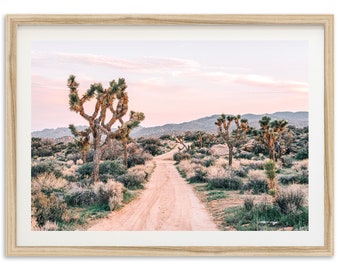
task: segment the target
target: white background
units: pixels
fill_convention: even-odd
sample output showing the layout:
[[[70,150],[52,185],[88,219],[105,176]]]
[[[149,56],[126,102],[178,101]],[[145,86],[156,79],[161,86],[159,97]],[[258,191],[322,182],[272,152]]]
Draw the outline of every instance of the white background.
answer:
[[[60,0],[56,1],[42,0],[0,0],[0,11],[2,19],[1,29],[0,29],[3,42],[0,43],[0,51],[4,71],[5,63],[5,14],[74,14],[78,13],[97,14],[123,13],[127,14],[158,13],[172,13],[195,14],[199,13],[226,14],[335,14],[335,66],[338,62],[339,58],[336,50],[338,42],[339,27],[338,18],[340,11],[335,0],[222,0],[138,0],[107,1],[103,0]],[[2,191],[3,198],[1,202],[0,215],[3,219],[1,224],[3,240],[1,245],[2,253],[0,259],[1,269],[52,269],[96,269],[105,268],[132,269],[141,268],[156,269],[161,267],[184,269],[210,269],[214,268],[227,269],[304,269],[311,267],[318,269],[336,269],[336,264],[340,265],[340,258],[336,253],[334,258],[200,258],[77,258],[5,258],[5,184],[3,180]],[[0,144],[3,161],[0,166],[4,180],[5,178],[4,168],[5,164],[4,134],[5,126],[5,95],[4,90],[1,95],[2,115],[0,119],[3,132],[0,133],[1,144]],[[335,249],[339,240],[337,229],[338,200],[335,195]],[[337,122],[338,108],[338,95],[335,90],[335,138],[339,134]],[[5,89],[5,71],[0,73],[1,84]],[[335,168],[338,160],[338,145],[335,141]],[[335,169],[335,194],[339,193],[336,181],[339,169]],[[339,75],[335,68],[335,78]]]

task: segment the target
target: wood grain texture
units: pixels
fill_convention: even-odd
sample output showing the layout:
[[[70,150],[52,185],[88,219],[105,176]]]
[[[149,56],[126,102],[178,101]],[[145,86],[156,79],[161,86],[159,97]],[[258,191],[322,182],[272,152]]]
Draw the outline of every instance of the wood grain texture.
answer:
[[[204,14],[194,15],[172,15],[167,15],[7,15],[6,20],[6,256],[13,256],[330,256],[334,254],[334,126],[334,44],[333,15],[327,15],[208,15]],[[322,25],[324,29],[324,66],[325,85],[324,98],[324,116],[325,130],[324,153],[325,157],[324,172],[324,246],[276,247],[244,247],[240,246],[236,247],[223,246],[219,247],[169,247],[106,247],[102,246],[96,247],[39,247],[17,246],[16,241],[16,217],[17,213],[16,202],[17,169],[16,162],[16,136],[16,132],[17,58],[17,26],[36,25],[130,25],[226,25],[224,24],[259,25]]]

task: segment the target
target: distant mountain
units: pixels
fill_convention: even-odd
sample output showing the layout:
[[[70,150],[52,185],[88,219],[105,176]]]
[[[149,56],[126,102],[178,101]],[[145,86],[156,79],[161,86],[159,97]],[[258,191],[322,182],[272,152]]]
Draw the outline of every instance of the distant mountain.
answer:
[[[131,137],[135,138],[144,137],[158,137],[162,135],[171,134],[179,134],[183,133],[187,131],[203,131],[212,133],[216,133],[217,129],[215,123],[216,119],[221,115],[213,115],[210,116],[187,122],[176,124],[167,124],[162,126],[148,127],[139,127],[135,129],[131,132]],[[279,120],[283,119],[288,121],[288,125],[292,125],[300,128],[308,126],[308,112],[278,112],[271,114],[262,114],[258,115],[254,114],[248,114],[242,115],[242,118],[248,119],[249,125],[255,128],[259,128],[259,124],[258,122],[264,115],[271,117],[272,120]],[[32,132],[32,137],[49,138],[58,138],[66,136],[72,136],[68,128],[58,128],[56,129],[45,129],[41,131]],[[83,131],[87,126],[80,126],[76,128]]]
[[[206,117],[191,121],[178,124],[168,124],[161,126],[152,127],[146,128],[140,127],[136,129],[131,132],[131,137],[137,138],[142,137],[159,137],[159,136],[172,133],[173,134],[179,134],[183,133],[187,131],[203,131],[212,133],[216,133],[217,129],[216,125],[214,124],[220,115],[211,115],[213,116]],[[273,120],[279,120],[283,119],[288,121],[288,125],[293,125],[299,128],[308,126],[308,112],[278,112],[271,114],[263,114],[259,115],[253,114],[248,114],[242,115],[242,118],[248,119],[248,124],[255,128],[260,128],[258,121],[264,116],[269,116]]]
[[[35,131],[31,133],[32,138],[33,137],[42,138],[51,138],[55,139],[65,137],[73,136],[71,133],[71,132],[68,127],[58,127],[60,128],[52,129],[46,129],[39,131]],[[81,131],[86,129],[88,127],[86,126],[76,126],[77,130]]]

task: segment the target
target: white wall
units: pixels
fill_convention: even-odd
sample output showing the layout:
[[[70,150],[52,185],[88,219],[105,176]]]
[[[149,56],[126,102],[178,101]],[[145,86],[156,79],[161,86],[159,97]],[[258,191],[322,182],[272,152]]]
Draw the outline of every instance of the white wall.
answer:
[[[48,13],[61,14],[74,14],[79,13],[96,14],[123,13],[127,14],[148,13],[184,13],[267,14],[335,14],[335,50],[337,49],[339,30],[338,16],[340,16],[340,9],[337,9],[337,1],[333,0],[219,0],[139,0],[121,0],[117,1],[95,0],[59,0],[55,1],[43,0],[0,0],[0,11],[2,20],[1,29],[1,38],[5,40],[5,14],[44,14]],[[340,263],[340,255],[333,258],[201,258],[89,258],[8,258],[4,257],[5,230],[4,226],[5,212],[4,199],[1,200],[0,216],[4,218],[0,225],[2,230],[3,241],[1,246],[2,250],[2,256],[0,260],[1,269],[73,269],[102,269],[106,268],[127,269],[148,268],[155,269],[161,267],[172,269],[281,269],[307,269],[311,267],[318,269],[336,269],[335,265]],[[337,106],[339,102],[339,95],[335,92],[335,138],[339,133],[338,122],[339,110]],[[5,129],[4,114],[5,96],[4,90],[0,96],[2,108],[1,127]],[[4,42],[0,42],[0,52],[4,68],[5,56]],[[2,158],[4,159],[4,132],[0,132]],[[337,228],[337,214],[335,218],[336,232],[335,247],[337,250],[339,240]],[[5,72],[0,72],[1,86],[5,87]],[[339,146],[336,141],[335,165],[337,164],[339,153]],[[339,213],[339,200],[335,199],[336,214]],[[335,51],[335,65],[339,62],[339,54]],[[4,161],[0,166],[4,178]],[[335,191],[337,195],[339,191],[337,183],[335,183]],[[335,182],[338,176],[339,169],[335,170]],[[2,195],[4,195],[5,184],[2,184]],[[336,68],[335,79],[340,75]]]

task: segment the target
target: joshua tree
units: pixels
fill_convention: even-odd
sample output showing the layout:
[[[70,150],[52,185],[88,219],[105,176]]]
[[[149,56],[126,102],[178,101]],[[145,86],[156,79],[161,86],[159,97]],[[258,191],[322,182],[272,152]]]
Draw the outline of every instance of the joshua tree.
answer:
[[[69,100],[70,110],[80,114],[83,118],[87,120],[89,124],[89,134],[92,134],[94,154],[93,163],[92,181],[96,182],[99,181],[99,166],[102,155],[103,152],[110,146],[113,139],[119,139],[123,140],[129,134],[130,130],[139,125],[140,122],[144,120],[145,117],[143,113],[131,111],[129,120],[124,122],[123,118],[126,114],[128,110],[128,95],[126,91],[127,86],[125,82],[125,79],[121,78],[117,82],[114,80],[109,83],[109,87],[106,89],[99,83],[92,84],[86,92],[80,99],[78,89],[79,84],[75,80],[75,75],[70,75],[68,79],[67,85],[69,89]],[[94,110],[91,115],[85,112],[84,104],[92,99],[96,99]],[[121,125],[113,130],[113,126],[118,121]]]
[[[261,120],[259,120],[259,125],[260,123],[261,128],[259,131],[255,131],[255,134],[259,140],[267,146],[269,150],[269,156],[271,160],[273,160],[277,161],[277,160],[281,155],[281,148],[278,140],[282,131],[283,131],[288,123],[286,120],[275,120],[271,122],[270,123],[271,118],[267,116],[263,116]]]
[[[189,150],[189,146],[185,144],[184,139],[184,137],[182,136],[176,136],[175,139],[176,142],[182,145],[182,149],[181,147],[178,147],[179,151],[183,150],[184,148],[186,151]]]
[[[70,123],[69,128],[71,132],[75,137],[75,143],[80,150],[81,150],[83,163],[86,163],[86,159],[87,153],[90,149],[90,129],[88,128],[83,131],[77,131],[76,127],[72,124],[71,125]]]
[[[229,150],[229,166],[233,165],[232,164],[233,156],[233,151],[234,147],[239,140],[241,139],[242,135],[246,134],[249,130],[248,121],[247,119],[241,119],[241,115],[233,116],[235,115],[231,115],[225,116],[227,115],[223,114],[216,120],[218,121],[214,123],[218,126],[218,132],[220,136],[224,139],[228,146]],[[232,123],[233,121],[236,125],[236,129],[232,131],[229,130]]]

